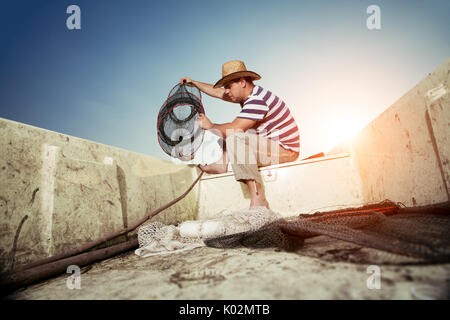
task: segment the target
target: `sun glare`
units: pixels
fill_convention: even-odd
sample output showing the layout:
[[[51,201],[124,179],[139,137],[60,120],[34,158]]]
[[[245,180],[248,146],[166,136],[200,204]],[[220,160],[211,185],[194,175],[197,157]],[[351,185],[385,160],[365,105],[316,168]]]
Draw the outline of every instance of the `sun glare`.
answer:
[[[345,142],[350,142],[357,132],[363,128],[364,122],[360,118],[355,115],[349,114],[343,114],[338,116],[334,116],[324,119],[322,130],[322,141],[323,149],[326,153],[338,145]]]

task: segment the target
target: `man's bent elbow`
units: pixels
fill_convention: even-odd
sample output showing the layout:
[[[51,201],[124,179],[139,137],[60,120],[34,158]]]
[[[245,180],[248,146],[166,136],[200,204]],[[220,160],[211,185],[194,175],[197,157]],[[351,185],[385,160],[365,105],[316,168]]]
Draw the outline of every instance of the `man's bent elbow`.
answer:
[[[247,130],[243,130],[242,128],[231,127],[226,129],[224,134],[226,139],[227,138],[230,136],[243,133]]]

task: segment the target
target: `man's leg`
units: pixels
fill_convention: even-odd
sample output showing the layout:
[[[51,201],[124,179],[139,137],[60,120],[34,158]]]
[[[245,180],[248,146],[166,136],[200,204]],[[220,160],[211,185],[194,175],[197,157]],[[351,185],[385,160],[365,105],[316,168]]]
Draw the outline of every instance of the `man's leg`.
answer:
[[[269,205],[266,199],[260,183],[258,183],[254,180],[243,180],[247,185],[249,189],[250,195],[251,197],[250,208],[261,206],[263,206],[269,209]]]
[[[291,150],[284,149],[277,141],[263,137],[259,136],[258,138],[258,142],[257,157],[258,167],[262,167],[272,165],[276,165],[284,163],[296,161],[298,158],[299,154]]]
[[[257,152],[256,135],[247,134],[242,132],[237,132],[226,137],[226,145],[228,153],[228,157],[234,172],[236,180],[246,183],[249,189],[251,199],[250,208],[261,206],[270,207],[265,197],[261,184],[261,178],[258,171],[257,158]]]
[[[224,150],[223,154],[221,159],[215,163],[205,166],[200,166],[200,169],[211,174],[227,173],[228,169],[228,162],[232,162],[231,163],[236,180],[246,183],[249,189],[251,199],[250,208],[261,206],[269,207],[262,188],[260,174],[259,176],[258,166],[264,166],[294,161],[298,158],[298,154],[280,147],[278,143],[269,139],[261,138],[254,135],[241,132],[237,132],[228,136],[226,140],[226,149],[228,153]]]

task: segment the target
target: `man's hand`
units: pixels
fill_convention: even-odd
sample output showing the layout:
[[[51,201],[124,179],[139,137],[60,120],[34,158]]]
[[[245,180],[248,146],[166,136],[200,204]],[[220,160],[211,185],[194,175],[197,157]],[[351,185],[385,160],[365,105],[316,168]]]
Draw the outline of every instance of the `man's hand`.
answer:
[[[183,85],[181,84],[185,84],[189,86],[194,86],[193,80],[191,78],[187,77],[182,77],[180,80],[180,84]]]
[[[202,128],[206,130],[210,130],[213,126],[213,124],[205,114],[201,113],[200,113],[197,119],[197,121]]]
[[[246,131],[251,128],[256,124],[256,120],[253,120],[237,118],[231,123],[217,124],[212,123],[209,119],[205,114],[201,113],[197,119],[198,124],[204,129],[209,130],[214,129],[210,132],[222,138],[227,137],[227,135],[237,131]]]
[[[200,90],[201,91],[212,97],[221,99],[225,101],[232,102],[226,94],[225,96],[225,89],[223,88],[215,88],[214,89],[213,84],[209,84],[197,81],[194,80],[188,77],[182,77],[179,82],[181,85],[184,84],[188,86],[194,86]]]

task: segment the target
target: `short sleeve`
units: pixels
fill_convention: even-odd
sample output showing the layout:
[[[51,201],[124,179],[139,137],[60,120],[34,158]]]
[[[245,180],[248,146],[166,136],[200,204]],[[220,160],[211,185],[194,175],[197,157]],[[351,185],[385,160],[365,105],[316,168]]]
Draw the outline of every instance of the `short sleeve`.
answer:
[[[254,100],[246,101],[241,111],[236,118],[240,118],[254,120],[262,120],[268,111],[269,109],[265,102],[263,100],[255,99]]]

